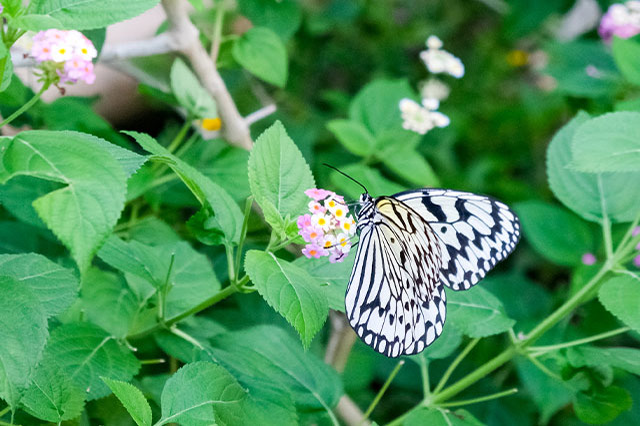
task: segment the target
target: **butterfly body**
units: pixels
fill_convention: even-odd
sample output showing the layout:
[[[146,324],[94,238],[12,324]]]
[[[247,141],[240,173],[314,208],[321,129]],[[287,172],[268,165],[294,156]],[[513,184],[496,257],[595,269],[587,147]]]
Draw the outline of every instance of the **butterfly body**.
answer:
[[[422,189],[400,193],[389,197],[372,198],[368,193],[361,195],[357,227],[361,237],[345,300],[346,313],[351,325],[363,341],[377,351],[390,357],[420,353],[441,334],[446,317],[446,301],[445,286],[455,290],[465,290],[476,284],[499,261],[503,259],[514,249],[519,237],[519,222],[514,213],[504,204],[491,198],[458,191],[438,189]]]

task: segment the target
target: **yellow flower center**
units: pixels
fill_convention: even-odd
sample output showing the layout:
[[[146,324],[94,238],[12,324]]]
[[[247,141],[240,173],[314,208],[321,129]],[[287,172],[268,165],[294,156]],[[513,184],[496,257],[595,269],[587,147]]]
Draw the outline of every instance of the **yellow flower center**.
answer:
[[[337,209],[335,213],[336,217],[341,217],[343,215],[343,211],[339,209]]]
[[[63,48],[62,47],[59,51],[60,54],[64,54],[66,51],[67,50]]]
[[[311,233],[310,234],[310,238],[315,239],[318,235],[317,233],[313,232]]]
[[[346,222],[348,223],[344,223],[344,225],[343,225],[346,230],[349,230],[351,225],[349,224],[351,223]]]
[[[326,241],[324,246],[326,247],[324,248],[327,248],[331,246],[331,242],[330,241]]]
[[[202,128],[209,131],[215,131],[220,129],[221,127],[221,119],[219,118],[204,118],[202,121]]]
[[[326,220],[324,218],[320,218],[318,221],[318,222],[320,225],[324,225],[326,224]]]
[[[315,256],[317,253],[317,251],[315,250],[310,250],[309,253],[311,256]]]
[[[331,207],[333,207],[337,204],[332,200],[330,201],[329,201],[328,205]]]

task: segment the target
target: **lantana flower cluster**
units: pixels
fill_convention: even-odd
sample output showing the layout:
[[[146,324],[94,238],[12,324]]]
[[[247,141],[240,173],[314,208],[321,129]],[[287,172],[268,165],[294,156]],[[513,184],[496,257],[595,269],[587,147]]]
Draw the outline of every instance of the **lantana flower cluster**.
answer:
[[[405,98],[398,103],[403,122],[403,128],[413,131],[422,135],[436,127],[447,127],[450,123],[449,118],[438,110],[441,101],[447,98],[450,92],[449,86],[434,76],[420,84],[421,103]],[[437,36],[431,35],[426,42],[427,49],[420,53],[420,57],[431,74],[447,74],[460,79],[465,73],[464,66],[460,59],[443,49],[443,43]]]
[[[308,258],[317,258],[328,256],[331,263],[341,262],[345,259],[351,248],[351,239],[356,231],[356,224],[348,209],[343,197],[331,191],[313,188],[308,190],[304,193],[312,199],[309,203],[309,213],[299,216],[297,222],[299,233],[307,243],[301,252]]]
[[[97,57],[97,51],[92,42],[80,32],[75,30],[65,30],[49,29],[37,33],[33,38],[33,44],[31,50],[31,55],[37,62],[45,78],[62,83],[75,83],[79,81],[83,81],[88,84],[92,84],[95,80],[94,67],[92,60]]]
[[[598,30],[599,34],[606,43],[610,42],[614,36],[626,39],[634,36],[640,33],[640,1],[628,1],[624,3],[618,3],[611,5],[602,18]]]

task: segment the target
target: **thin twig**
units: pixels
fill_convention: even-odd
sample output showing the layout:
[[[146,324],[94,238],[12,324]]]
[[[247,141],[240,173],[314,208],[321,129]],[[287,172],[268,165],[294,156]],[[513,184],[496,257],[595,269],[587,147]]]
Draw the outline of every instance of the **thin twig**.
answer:
[[[215,65],[201,43],[198,36],[199,32],[190,20],[187,10],[188,1],[184,0],[162,0],[162,5],[166,13],[171,28],[169,32],[173,37],[176,47],[189,61],[204,87],[208,90],[216,101],[223,124],[222,132],[226,140],[231,144],[245,149],[250,150],[253,144],[247,124],[240,114]]]

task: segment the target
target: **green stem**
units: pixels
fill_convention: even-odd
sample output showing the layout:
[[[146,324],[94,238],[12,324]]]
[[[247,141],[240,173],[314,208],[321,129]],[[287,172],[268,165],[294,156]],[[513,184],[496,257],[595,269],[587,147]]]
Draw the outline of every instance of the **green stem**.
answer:
[[[618,245],[618,250],[619,250],[624,247],[628,240],[632,238],[633,230],[637,227],[640,222],[640,213],[639,213],[631,224],[627,231],[623,237]]]
[[[37,102],[45,91],[50,87],[51,83],[49,82],[45,82],[39,92],[37,93],[28,101],[6,119],[0,123],[0,128],[10,123],[11,122],[30,108]]]
[[[166,360],[163,358],[156,358],[158,359],[139,360],[140,364],[145,365],[150,365],[161,364],[166,363]]]
[[[223,20],[225,12],[223,1],[219,1],[216,6],[216,9],[214,25],[212,39],[212,43],[210,55],[212,61],[215,65],[218,57],[221,39],[223,23]]]
[[[436,394],[443,388],[453,372],[461,362],[475,346],[479,342],[480,338],[476,338],[471,340],[465,348],[448,367],[438,384],[434,390]]]
[[[534,357],[528,356],[529,361],[533,364],[542,372],[549,377],[557,381],[562,382],[563,382],[563,379],[557,374],[553,372],[548,368],[540,361],[536,358]]]
[[[229,276],[229,280],[231,284],[235,284],[236,278],[235,271],[236,269],[234,263],[234,258],[233,247],[229,243],[225,244],[225,249],[227,260],[228,272]]]
[[[517,351],[515,347],[510,347],[486,363],[464,377],[433,396],[432,402],[436,405],[441,404],[473,384],[509,361],[516,355]]]
[[[2,410],[0,412],[0,417],[4,416],[7,413],[12,409],[10,408],[12,407],[8,406],[6,407]]]
[[[168,320],[163,323],[158,323],[148,329],[134,335],[129,336],[126,338],[132,340],[142,338],[154,332],[168,327],[190,316],[198,313],[238,292],[238,287],[234,285],[226,287],[211,297],[202,302],[196,306],[186,311],[179,315]]]
[[[428,361],[426,357],[422,356],[418,358],[421,375],[423,387],[423,395],[425,399],[430,397],[431,393],[430,387],[430,383],[428,367]]]
[[[445,403],[438,405],[441,407],[452,407],[468,405],[476,403],[483,402],[511,395],[517,393],[518,391],[515,387],[506,391],[500,392],[493,394],[471,399],[451,402]]]
[[[238,246],[236,250],[235,273],[236,279],[239,275],[240,267],[242,259],[242,254],[243,246],[245,241],[248,228],[248,223],[252,205],[253,205],[253,196],[249,196],[245,203],[244,215],[242,227],[239,241]]]
[[[171,257],[170,263],[165,280],[159,293],[158,294],[159,299],[158,308],[158,318],[161,323],[165,323],[166,306],[166,302],[168,294],[171,288],[170,283],[170,279],[175,259],[175,252]]]
[[[373,411],[390,385],[393,380],[405,362],[404,360],[400,360],[389,376],[376,396],[363,415],[362,420],[361,418],[360,424],[363,424],[364,422],[369,416]]]
[[[611,232],[611,224],[609,219],[603,194],[604,194],[604,190],[601,176],[598,174],[597,182],[598,184],[600,197],[602,214],[602,221],[603,237],[605,245],[607,260],[611,260],[613,256],[613,248]]]
[[[293,240],[294,239],[288,239],[274,246],[269,248],[267,251],[275,252],[283,248],[288,246],[288,245],[292,244]]]
[[[592,291],[599,283],[602,277],[608,273],[611,268],[611,260],[606,262],[594,277],[583,287],[568,300],[551,314],[551,315],[547,317],[530,332],[528,334],[525,340],[521,341],[520,346],[523,348],[532,344],[547,331],[579,305],[582,302],[584,297]]]
[[[173,153],[184,139],[187,133],[191,127],[191,123],[192,119],[191,116],[187,116],[183,125],[178,133],[170,144],[167,149],[171,153]]]
[[[529,347],[528,349],[531,353],[535,352],[535,356],[538,356],[548,352],[584,344],[603,339],[627,332],[627,331],[631,330],[630,327],[622,327],[617,329],[602,333],[596,335],[559,344],[554,345],[542,346],[537,346]]]
[[[185,332],[177,328],[177,326],[175,326],[170,328],[170,332],[195,346],[199,349],[204,351],[205,349],[199,341],[191,336]]]

